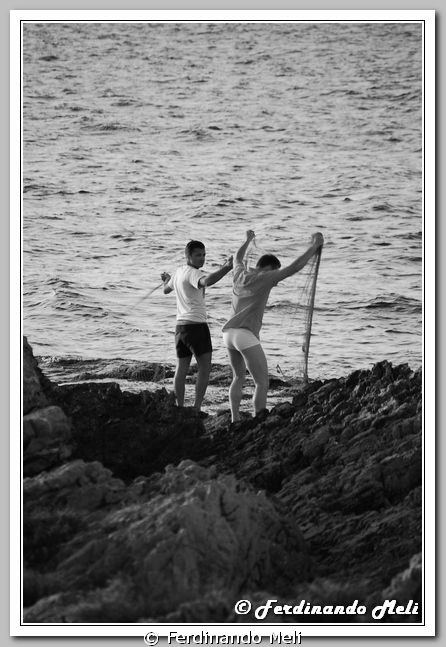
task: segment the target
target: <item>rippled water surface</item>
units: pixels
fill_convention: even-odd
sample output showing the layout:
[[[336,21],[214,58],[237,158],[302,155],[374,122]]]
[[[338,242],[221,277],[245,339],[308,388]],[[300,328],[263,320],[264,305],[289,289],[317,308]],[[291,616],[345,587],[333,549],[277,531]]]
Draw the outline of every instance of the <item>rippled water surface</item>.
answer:
[[[422,351],[422,37],[420,24],[396,23],[25,23],[23,33],[23,329],[37,355],[174,361],[173,336],[176,299],[158,289],[142,298],[160,283],[160,271],[171,271],[182,261],[184,245],[191,237],[204,241],[207,249],[206,267],[213,269],[240,245],[247,227],[256,230],[258,248],[277,254],[284,265],[304,251],[314,230],[323,231],[325,242],[317,286],[309,371],[311,377],[339,376],[385,359],[418,367]],[[300,346],[299,301],[305,276],[288,279],[272,292],[261,334],[272,372],[278,363],[285,375],[294,375]],[[229,311],[231,275],[206,291],[216,362],[226,361],[219,331]]]

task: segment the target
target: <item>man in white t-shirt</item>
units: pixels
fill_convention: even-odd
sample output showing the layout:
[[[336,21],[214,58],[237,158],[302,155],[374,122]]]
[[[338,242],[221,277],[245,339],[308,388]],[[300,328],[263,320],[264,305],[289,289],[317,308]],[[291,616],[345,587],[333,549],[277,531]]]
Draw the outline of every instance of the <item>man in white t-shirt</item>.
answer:
[[[184,406],[185,383],[192,356],[196,358],[198,370],[195,391],[195,399],[194,406],[199,412],[208,385],[211,366],[212,352],[212,346],[209,328],[207,322],[205,302],[205,288],[216,283],[232,269],[232,255],[216,272],[208,273],[202,269],[205,261],[206,253],[204,243],[192,239],[185,247],[186,265],[177,269],[172,277],[164,271],[161,275],[164,285],[165,295],[175,290],[177,306],[177,322],[175,336],[177,363],[174,381],[174,390],[178,406]]]

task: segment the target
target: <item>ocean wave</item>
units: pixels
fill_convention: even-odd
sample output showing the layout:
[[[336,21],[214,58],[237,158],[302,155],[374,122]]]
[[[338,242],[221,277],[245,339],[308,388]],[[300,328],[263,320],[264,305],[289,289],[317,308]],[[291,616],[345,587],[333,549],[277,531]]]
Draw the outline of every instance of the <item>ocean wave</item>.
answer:
[[[111,104],[114,107],[139,107],[144,105],[143,103],[135,99],[129,98],[120,98],[119,100]]]
[[[72,282],[65,279],[62,279],[58,277],[52,277],[46,280],[47,285],[54,285],[61,288],[66,288],[74,284]]]
[[[179,135],[186,135],[195,139],[199,141],[212,141],[215,139],[208,129],[200,128],[189,128],[191,129],[186,129],[179,131]]]
[[[68,311],[79,316],[88,317],[94,319],[108,317],[108,312],[101,307],[84,304],[66,299],[61,299],[58,295],[58,302],[52,306],[56,311]]]
[[[412,232],[405,234],[401,234],[401,238],[408,240],[422,240],[423,233],[421,232],[423,231],[420,231],[416,232]]]
[[[405,297],[401,295],[387,295],[385,296],[380,296],[375,298],[365,305],[365,309],[390,309],[399,312],[403,312],[422,313],[422,302],[417,299]]]
[[[376,204],[372,206],[372,210],[374,211],[385,212],[389,212],[393,210],[393,208],[390,204],[386,203],[379,203],[381,204]]]
[[[90,124],[86,124],[81,126],[82,130],[86,130],[95,133],[104,134],[122,131],[123,132],[139,132],[142,130],[138,127],[133,125],[133,126],[116,122],[102,122],[104,123]]]
[[[421,263],[423,259],[422,258],[421,256],[420,256],[401,255],[396,257],[396,260],[400,260],[405,262],[414,263]]]
[[[23,193],[34,192],[39,193],[42,195],[47,195],[52,192],[56,193],[60,188],[50,184],[43,185],[45,184],[31,183],[25,183],[23,186]]]
[[[38,92],[34,94],[29,94],[25,96],[25,99],[29,99],[48,100],[53,100],[57,98],[54,94],[41,93]]]
[[[346,219],[347,220],[351,222],[361,222],[366,220],[370,220],[370,217],[365,216],[361,215],[355,215],[353,216],[347,216]]]

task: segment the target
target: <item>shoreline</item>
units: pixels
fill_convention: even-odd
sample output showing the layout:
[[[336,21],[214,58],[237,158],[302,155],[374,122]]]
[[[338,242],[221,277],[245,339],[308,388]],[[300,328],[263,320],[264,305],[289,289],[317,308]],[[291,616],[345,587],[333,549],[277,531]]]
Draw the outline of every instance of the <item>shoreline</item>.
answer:
[[[37,356],[36,358],[42,371],[47,378],[61,386],[65,386],[84,383],[117,383],[123,392],[140,393],[146,390],[153,392],[161,388],[173,393],[174,365],[138,360],[130,360],[122,358],[105,359],[57,358],[46,356]],[[228,390],[232,380],[232,372],[229,365],[213,363],[210,378],[202,409],[211,416],[229,410]],[[275,374],[270,374],[270,385],[267,405],[269,409],[284,401],[290,401],[297,391],[303,387],[303,383],[284,379]],[[190,368],[186,381],[186,391],[185,406],[192,406],[195,380],[197,369],[195,362]],[[241,412],[250,412],[254,385],[251,377],[248,373],[241,404]]]
[[[174,364],[121,358],[105,358],[85,359],[78,357],[35,356],[42,371],[47,378],[60,386],[87,383],[111,384],[116,382],[123,392],[140,393],[146,390],[154,392],[163,387],[169,392],[173,392],[173,379],[175,368]],[[228,390],[232,380],[232,373],[229,364],[213,363],[209,382],[202,409],[211,416],[229,410]],[[276,373],[269,373],[270,385],[268,392],[267,409],[273,408],[283,402],[290,402],[295,395],[305,387],[305,383],[296,378],[280,376]],[[241,413],[250,412],[254,385],[251,377],[248,372],[241,404]],[[192,363],[186,379],[186,406],[192,406],[195,380],[197,369],[196,364]],[[310,379],[307,384],[326,381],[318,378]],[[326,378],[331,381],[340,379],[344,376]],[[411,370],[422,370],[420,367]],[[355,370],[371,370],[363,368]]]

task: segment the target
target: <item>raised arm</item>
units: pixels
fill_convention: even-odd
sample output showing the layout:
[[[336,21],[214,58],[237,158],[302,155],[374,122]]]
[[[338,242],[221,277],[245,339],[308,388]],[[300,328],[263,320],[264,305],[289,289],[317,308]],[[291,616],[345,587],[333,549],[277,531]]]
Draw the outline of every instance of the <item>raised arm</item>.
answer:
[[[279,281],[280,281],[296,273],[302,269],[323,244],[324,240],[323,235],[318,232],[312,235],[312,243],[305,253],[299,257],[289,265],[279,270]]]
[[[214,272],[208,274],[200,279],[198,284],[200,288],[201,287],[210,286],[216,283],[232,269],[233,265],[233,258],[231,255],[220,268]]]
[[[255,234],[253,230],[247,230],[246,233],[246,239],[245,241],[238,250],[236,254],[235,259],[236,263],[243,263],[243,260],[247,249],[251,241],[255,238]]]

